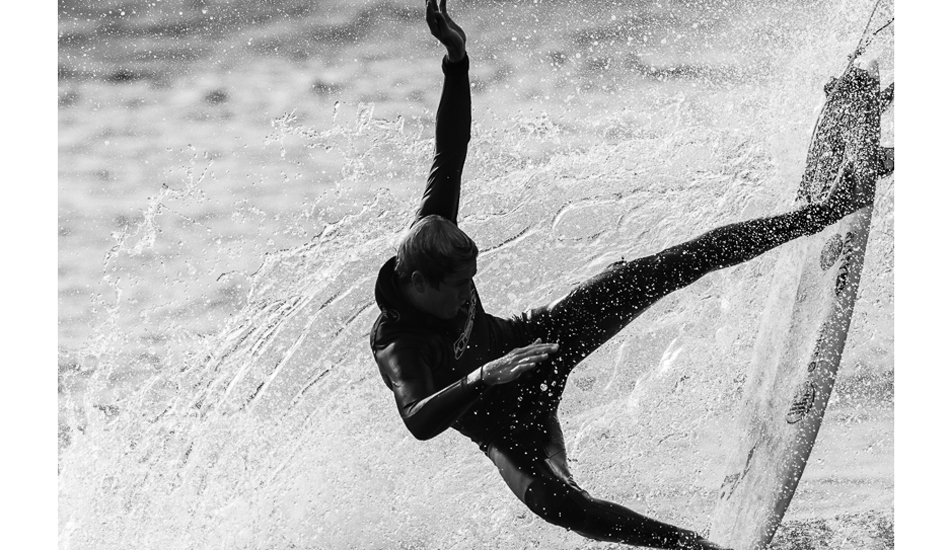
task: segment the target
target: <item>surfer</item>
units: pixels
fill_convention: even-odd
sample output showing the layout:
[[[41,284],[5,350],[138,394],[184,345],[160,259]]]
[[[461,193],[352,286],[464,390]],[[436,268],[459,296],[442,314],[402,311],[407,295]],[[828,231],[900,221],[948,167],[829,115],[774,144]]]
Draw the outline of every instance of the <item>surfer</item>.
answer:
[[[426,19],[431,33],[445,46],[443,87],[436,118],[435,156],[415,221],[398,246],[397,255],[386,262],[379,272],[375,292],[380,314],[370,335],[371,347],[384,382],[394,394],[397,408],[409,431],[418,439],[430,439],[451,427],[473,440],[492,461],[515,496],[542,519],[596,540],[671,549],[721,549],[697,533],[652,519],[618,504],[595,498],[578,486],[571,475],[557,412],[566,381],[574,366],[665,295],[690,284],[707,273],[742,263],[797,237],[815,233],[872,200],[867,193],[858,193],[857,179],[843,170],[828,198],[789,213],[727,225],[647,257],[615,263],[554,302],[506,319],[486,314],[473,281],[477,271],[478,246],[457,225],[461,177],[470,137],[471,101],[465,33],[446,12],[445,0],[427,0]]]

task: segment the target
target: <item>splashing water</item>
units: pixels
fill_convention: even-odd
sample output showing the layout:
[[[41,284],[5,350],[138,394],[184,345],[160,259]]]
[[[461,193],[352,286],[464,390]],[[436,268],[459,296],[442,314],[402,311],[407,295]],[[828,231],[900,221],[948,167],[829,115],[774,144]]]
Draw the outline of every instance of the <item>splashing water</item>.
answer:
[[[227,5],[210,1],[182,15],[142,5],[95,27],[84,8],[62,8],[60,78],[62,264],[60,366],[59,526],[61,548],[606,548],[535,519],[512,495],[476,447],[453,431],[423,444],[406,432],[368,351],[368,333],[377,313],[372,292],[378,268],[393,252],[421,193],[432,150],[432,122],[442,76],[415,3]],[[476,122],[464,178],[460,225],[480,244],[479,289],[487,311],[503,316],[549,301],[617,259],[649,254],[722,224],[786,210],[793,200],[825,80],[843,66],[872,2],[668,2],[605,6],[541,1],[520,5],[459,3],[454,16],[469,31]],[[592,494],[701,531],[715,501],[735,411],[770,282],[772,253],[669,295],[577,368],[560,412],[575,477]],[[880,183],[862,287],[838,385],[811,462],[776,542],[776,548],[893,548],[893,180]],[[164,55],[159,61],[103,53],[107,38]],[[184,62],[168,48],[182,39],[193,43]],[[81,212],[111,212],[113,228]],[[163,119],[169,105],[180,108],[172,121]]]

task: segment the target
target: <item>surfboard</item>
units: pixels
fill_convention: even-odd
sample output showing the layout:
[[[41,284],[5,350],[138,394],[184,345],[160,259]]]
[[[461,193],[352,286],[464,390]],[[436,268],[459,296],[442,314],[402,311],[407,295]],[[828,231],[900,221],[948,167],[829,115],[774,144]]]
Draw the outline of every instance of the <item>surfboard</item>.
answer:
[[[740,434],[733,457],[727,462],[717,505],[711,518],[709,539],[735,550],[759,550],[767,547],[791,502],[815,442],[833,388],[857,296],[872,215],[872,205],[851,214],[817,235],[785,245],[778,260],[768,301],[753,352],[752,363],[743,388],[743,400],[738,417]],[[875,63],[865,69],[850,63],[844,74],[826,85],[826,99],[809,146],[805,169],[796,198],[796,206],[822,200],[835,183],[842,183],[843,166],[850,161],[860,192],[873,193],[877,178],[893,170],[893,151],[880,148],[880,112],[893,100],[893,84],[882,92]]]

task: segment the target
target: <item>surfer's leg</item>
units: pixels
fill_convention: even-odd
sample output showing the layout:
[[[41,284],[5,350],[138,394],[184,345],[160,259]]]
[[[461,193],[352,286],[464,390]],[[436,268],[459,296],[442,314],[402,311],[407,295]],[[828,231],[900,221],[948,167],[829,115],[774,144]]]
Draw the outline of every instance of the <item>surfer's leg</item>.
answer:
[[[702,540],[696,533],[670,525],[637,513],[620,505],[592,497],[577,485],[569,472],[562,432],[555,416],[549,416],[538,424],[500,437],[488,447],[487,453],[514,494],[534,513],[549,523],[566,528],[591,539],[658,548],[700,548],[695,543]]]
[[[570,371],[585,357],[595,350],[661,298],[696,281],[707,273],[740,264],[793,239],[818,232],[854,208],[840,197],[847,194],[839,193],[823,204],[812,204],[788,213],[726,225],[653,255],[630,261],[620,261],[611,265],[603,272],[576,287],[564,297],[546,306],[526,312],[519,320],[527,326],[532,338],[559,344],[559,352],[525,377],[525,386],[543,379],[545,385],[543,395],[544,409],[555,410]]]

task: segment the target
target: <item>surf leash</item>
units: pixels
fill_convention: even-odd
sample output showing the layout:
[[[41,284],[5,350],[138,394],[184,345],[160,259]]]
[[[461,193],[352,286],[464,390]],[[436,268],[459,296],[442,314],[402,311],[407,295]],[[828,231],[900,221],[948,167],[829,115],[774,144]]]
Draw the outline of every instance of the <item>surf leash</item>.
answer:
[[[882,0],[877,0],[874,6],[859,40],[854,50],[848,57],[848,61],[844,71],[840,74],[845,74],[852,66],[855,60],[864,52],[871,41],[879,33],[894,23],[894,16],[883,25],[873,32],[868,32],[881,4]],[[885,107],[884,101],[888,106],[893,99],[894,84],[892,83],[885,91],[882,98],[882,111]],[[827,103],[824,104],[816,121],[810,139],[810,143],[814,141],[818,126],[824,114]],[[826,95],[830,92],[837,83],[838,78],[833,78],[825,87]]]
[[[894,16],[883,25],[873,32],[868,32],[880,6],[882,0],[877,0],[855,49],[853,53],[848,58],[848,64],[844,72],[851,68],[851,66],[856,58],[863,54],[865,50],[872,40],[879,33],[894,23]]]

